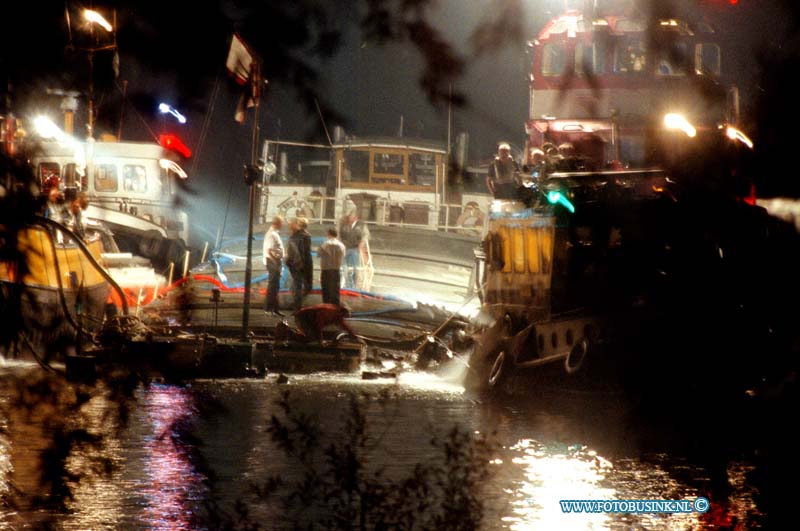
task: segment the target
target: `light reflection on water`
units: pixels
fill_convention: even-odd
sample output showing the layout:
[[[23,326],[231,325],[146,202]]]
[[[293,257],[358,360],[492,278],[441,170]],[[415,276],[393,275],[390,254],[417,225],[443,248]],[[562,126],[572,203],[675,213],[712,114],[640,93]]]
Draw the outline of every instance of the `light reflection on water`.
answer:
[[[185,388],[153,384],[145,396],[144,405],[152,431],[144,440],[144,467],[145,481],[139,483],[146,501],[143,513],[143,520],[148,523],[148,529],[168,531],[181,531],[194,529],[191,519],[193,505],[201,498],[203,491],[202,484],[203,476],[195,470],[189,459],[190,442],[178,439],[182,423],[188,423],[195,412],[191,395]]]
[[[618,499],[615,490],[601,486],[606,474],[613,468],[610,462],[583,447],[546,446],[534,440],[522,439],[509,449],[513,456],[512,463],[522,470],[525,478],[507,489],[513,497],[513,514],[502,519],[509,524],[509,529],[517,531],[536,529],[584,529],[589,530],[608,529],[609,517],[603,514],[586,515],[576,519],[574,515],[561,513],[559,500],[572,499]]]
[[[114,430],[106,430],[107,454],[117,466],[110,476],[79,484],[71,514],[60,517],[61,529],[189,530],[205,528],[196,519],[205,500],[213,494],[229,504],[252,495],[250,483],[287,470],[282,453],[271,446],[265,429],[276,410],[274,402],[286,388],[301,408],[316,412],[325,431],[335,434],[352,392],[393,391],[393,397],[385,410],[370,402],[366,412],[372,429],[382,434],[380,451],[373,463],[389,470],[408,472],[415,464],[438,455],[428,442],[432,434],[441,434],[457,423],[466,429],[493,434],[499,445],[493,464],[494,476],[485,493],[487,509],[484,529],[528,530],[533,529],[599,530],[714,529],[717,523],[755,511],[752,488],[745,483],[746,463],[730,463],[727,470],[730,495],[720,504],[722,515],[610,515],[562,514],[560,499],[682,499],[706,494],[708,471],[678,455],[654,454],[640,456],[613,423],[598,423],[596,418],[548,412],[512,405],[482,404],[464,393],[460,386],[427,373],[406,373],[395,379],[364,381],[357,377],[321,374],[291,377],[288,385],[276,385],[272,379],[199,381],[189,386],[151,385],[141,392],[127,427],[116,436]],[[45,440],[16,439],[13,426],[6,437],[0,432],[0,493],[9,486],[10,447],[18,454],[38,452]],[[290,527],[274,510],[255,506],[252,511],[262,524],[275,529]],[[88,406],[99,411],[89,418],[99,419],[106,405],[97,399]],[[0,528],[13,519],[0,507]],[[205,470],[213,471],[213,481],[206,477]]]

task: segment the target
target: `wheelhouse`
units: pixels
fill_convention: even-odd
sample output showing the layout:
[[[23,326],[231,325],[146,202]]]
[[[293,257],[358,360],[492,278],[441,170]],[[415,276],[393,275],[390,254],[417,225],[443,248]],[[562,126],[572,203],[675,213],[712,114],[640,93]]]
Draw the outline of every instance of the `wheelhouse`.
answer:
[[[536,39],[529,43],[533,55],[530,85],[529,117],[526,126],[528,141],[527,159],[529,163],[532,149],[569,143],[590,162],[587,169],[599,169],[612,159],[637,166],[646,162],[655,140],[650,133],[666,113],[679,113],[700,128],[711,129],[724,122],[735,123],[735,90],[721,88],[722,56],[713,28],[705,23],[692,23],[675,19],[665,19],[651,23],[644,20],[615,15],[587,18],[579,11],[570,11],[548,22]]]
[[[186,214],[174,207],[174,196],[177,190],[176,180],[183,177],[172,153],[157,144],[133,142],[106,142],[98,141],[62,143],[50,141],[42,143],[40,150],[31,161],[41,186],[45,188],[57,183],[61,189],[70,192],[86,192],[92,205],[117,215],[122,214],[141,220],[163,230],[166,236],[188,240],[188,226]]]
[[[447,150],[442,143],[401,137],[355,139],[331,146],[295,144],[286,142],[273,143],[282,150],[277,156],[278,172],[269,183],[264,219],[277,214],[290,217],[301,215],[313,221],[329,223],[338,221],[347,211],[354,208],[363,220],[378,225],[398,225],[428,229],[456,228],[459,220],[470,225],[469,230],[475,232],[481,229],[473,225],[476,219],[484,219],[473,215],[465,217],[462,200],[466,198],[457,187],[448,188],[448,174]],[[486,206],[473,201],[469,206],[470,214]],[[328,160],[322,160],[318,154],[321,147],[328,151]],[[304,158],[304,162],[292,163],[290,158]],[[308,152],[308,148],[317,148],[316,156]]]

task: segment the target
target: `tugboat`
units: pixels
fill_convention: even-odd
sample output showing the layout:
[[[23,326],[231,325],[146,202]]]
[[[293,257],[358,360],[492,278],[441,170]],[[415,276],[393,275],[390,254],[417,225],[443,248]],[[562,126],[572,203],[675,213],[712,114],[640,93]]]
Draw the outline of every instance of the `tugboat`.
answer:
[[[532,376],[555,388],[578,384],[582,387],[610,386],[616,372],[599,353],[613,337],[613,323],[632,320],[641,301],[632,269],[645,266],[641,261],[658,243],[645,241],[637,231],[645,221],[641,215],[655,209],[668,193],[668,176],[658,169],[637,171],[581,172],[554,172],[533,186],[529,202],[498,200],[493,203],[487,233],[478,252],[476,281],[482,301],[482,312],[493,324],[483,331],[471,362],[472,369],[466,386],[483,390],[514,392],[519,375]]]
[[[484,322],[465,385],[472,389],[510,395],[573,390],[627,393],[630,397],[672,400],[677,396],[723,400],[750,390],[776,374],[788,374],[795,338],[784,292],[797,295],[797,283],[789,272],[798,250],[797,233],[754,205],[755,192],[746,160],[753,143],[736,127],[738,103],[735,87],[724,88],[719,79],[724,62],[712,28],[675,19],[648,21],[596,10],[590,15],[575,10],[554,18],[532,43],[531,105],[524,162],[530,175],[519,201],[494,201],[481,251],[476,254],[476,285],[481,296]]]
[[[504,395],[564,393],[568,391],[620,393],[659,400],[676,397],[741,396],[790,365],[794,333],[786,298],[780,293],[797,294],[797,282],[788,272],[798,248],[797,234],[760,208],[697,186],[663,169],[586,172],[555,171],[544,176],[529,201],[494,201],[487,232],[476,258],[483,321],[489,324],[479,332],[465,387],[478,391]]]

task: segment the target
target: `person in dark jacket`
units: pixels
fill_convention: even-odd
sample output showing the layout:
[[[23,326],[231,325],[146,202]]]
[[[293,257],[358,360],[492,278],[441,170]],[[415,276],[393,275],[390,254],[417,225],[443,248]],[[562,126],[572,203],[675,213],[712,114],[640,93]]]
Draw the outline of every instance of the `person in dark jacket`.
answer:
[[[313,273],[313,263],[311,255],[311,237],[306,229],[308,223],[305,218],[293,218],[289,225],[291,233],[288,243],[285,263],[289,270],[293,281],[294,311],[299,310],[302,306],[303,297],[310,292]]]

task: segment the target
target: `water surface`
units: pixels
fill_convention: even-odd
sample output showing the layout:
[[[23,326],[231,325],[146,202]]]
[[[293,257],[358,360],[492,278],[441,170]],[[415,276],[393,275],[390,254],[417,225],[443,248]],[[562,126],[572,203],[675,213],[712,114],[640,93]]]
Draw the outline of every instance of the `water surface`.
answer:
[[[278,504],[262,503],[252,488],[270,476],[297,477],[296,467],[272,442],[266,430],[277,409],[276,401],[287,388],[296,409],[313,414],[327,438],[340,434],[353,394],[391,392],[389,400],[367,399],[364,405],[368,428],[378,442],[369,454],[369,468],[384,470],[388,478],[404,477],[419,463],[432,463],[441,458],[441,450],[431,444],[431,438],[443,439],[452,427],[489,437],[495,444],[490,460],[491,478],[480,493],[485,505],[483,529],[655,530],[660,529],[757,529],[762,514],[756,503],[757,490],[747,480],[754,466],[746,454],[717,456],[689,435],[635,421],[618,402],[577,397],[557,403],[538,404],[526,399],[486,403],[466,394],[458,384],[430,374],[408,373],[396,381],[363,381],[356,376],[322,374],[292,377],[288,385],[277,385],[272,377],[261,380],[204,380],[185,385],[152,384],[139,388],[125,424],[113,425],[112,404],[102,397],[94,397],[81,408],[81,420],[94,433],[103,433],[102,448],[75,448],[68,459],[69,466],[78,469],[95,466],[99,455],[113,465],[74,483],[74,498],[66,500],[66,510],[35,510],[25,501],[17,510],[5,505],[0,510],[0,529],[24,529],[49,516],[55,519],[58,530],[182,530],[214,528],[206,515],[209,504],[229,510],[238,499],[248,504],[251,517],[268,529],[292,528]],[[6,415],[0,435],[0,496],[9,500],[11,487],[36,493],[40,453],[51,441],[37,419],[14,409]],[[705,514],[646,515],[564,514],[558,501],[566,499],[693,499],[698,496],[709,497],[713,509]],[[5,396],[11,396],[10,383],[30,367],[3,367]]]

